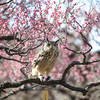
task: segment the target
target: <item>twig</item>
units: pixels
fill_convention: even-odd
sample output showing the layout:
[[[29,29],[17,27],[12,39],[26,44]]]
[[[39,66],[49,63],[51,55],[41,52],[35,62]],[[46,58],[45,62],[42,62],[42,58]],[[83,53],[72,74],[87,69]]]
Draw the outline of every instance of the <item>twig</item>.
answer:
[[[26,74],[24,73],[23,69],[27,67],[28,63],[24,66],[26,67],[22,67],[20,70],[25,77],[28,78]]]
[[[26,91],[24,89],[20,88],[16,89],[14,92],[13,90],[5,95],[1,97],[0,96],[0,100],[6,99],[6,98],[19,92],[20,91]]]
[[[30,48],[26,50],[25,52],[18,52],[19,50],[14,50],[14,49],[7,48],[8,47],[0,46],[0,50],[4,49],[7,54],[11,56],[13,56],[13,55],[21,55],[21,54],[27,54],[29,51],[37,48],[43,44],[41,43],[38,46],[35,46],[34,48]],[[12,52],[16,52],[16,53],[10,53],[11,50]],[[17,52],[18,52],[18,53]]]
[[[29,62],[24,62],[11,58],[7,58],[0,55],[0,59],[10,60],[19,62],[20,63],[27,63]]]

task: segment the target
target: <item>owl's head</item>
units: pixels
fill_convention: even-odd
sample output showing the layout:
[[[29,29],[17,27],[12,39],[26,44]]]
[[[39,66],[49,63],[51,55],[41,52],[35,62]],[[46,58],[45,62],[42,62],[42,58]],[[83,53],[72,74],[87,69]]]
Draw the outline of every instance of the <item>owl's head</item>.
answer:
[[[49,41],[48,38],[47,38],[44,44],[43,50],[44,49],[46,51],[52,50],[50,51],[54,50],[58,50],[58,43],[56,43],[60,40],[54,41]]]

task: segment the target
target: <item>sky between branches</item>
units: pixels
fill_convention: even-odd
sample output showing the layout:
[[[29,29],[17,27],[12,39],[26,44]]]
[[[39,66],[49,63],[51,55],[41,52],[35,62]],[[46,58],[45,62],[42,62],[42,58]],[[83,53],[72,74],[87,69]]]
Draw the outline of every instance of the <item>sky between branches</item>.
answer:
[[[98,0],[70,0],[73,1],[71,4],[78,3],[78,4],[79,5],[74,7],[76,8],[80,6],[81,8],[82,9],[87,11],[88,13],[91,9],[92,11],[93,6],[98,12],[100,10],[99,5],[100,5],[100,1]],[[97,37],[97,34],[95,30],[96,30],[96,29],[95,25],[90,32],[90,44],[92,45],[93,49],[92,48],[91,53],[93,53],[100,50],[100,45],[95,42],[92,38],[93,36],[94,38],[95,39],[99,42],[100,42],[100,37]],[[66,3],[60,5],[62,6],[60,10],[65,11],[66,10],[67,2],[69,0],[66,0]],[[80,24],[83,24],[84,23],[84,19],[85,17],[84,16],[76,19],[79,23],[80,21]],[[59,1],[63,1],[62,2],[65,0],[51,0],[51,2],[55,2],[54,1],[59,4]],[[20,3],[21,0],[14,0],[15,3],[16,1]],[[79,44],[77,43],[81,41],[77,39],[76,44]],[[49,12],[49,15],[52,11],[52,8]],[[30,0],[25,0],[25,2],[28,2]],[[50,16],[48,16],[48,21],[50,18]],[[64,25],[63,23],[61,27],[64,27]],[[52,5],[52,7],[55,7],[55,5]],[[100,29],[98,29],[98,30],[100,34]],[[11,26],[13,22],[12,20],[11,24]],[[43,9],[46,7],[44,6],[41,7],[45,7]],[[44,0],[46,1],[48,0]]]

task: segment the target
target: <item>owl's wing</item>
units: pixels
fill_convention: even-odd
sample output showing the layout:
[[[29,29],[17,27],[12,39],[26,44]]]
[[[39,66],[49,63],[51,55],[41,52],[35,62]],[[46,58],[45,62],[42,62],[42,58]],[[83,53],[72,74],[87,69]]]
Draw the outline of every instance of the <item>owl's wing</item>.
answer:
[[[44,58],[44,56],[48,53],[43,50],[41,50],[37,55],[32,62],[32,67],[36,67],[36,65],[38,65]]]

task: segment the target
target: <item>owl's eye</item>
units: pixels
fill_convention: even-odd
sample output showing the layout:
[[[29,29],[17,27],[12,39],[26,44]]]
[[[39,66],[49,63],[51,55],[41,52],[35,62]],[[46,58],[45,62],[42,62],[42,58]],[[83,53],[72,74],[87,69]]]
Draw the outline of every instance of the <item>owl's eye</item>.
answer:
[[[56,44],[53,45],[56,46]]]
[[[49,42],[48,45],[49,46],[50,46]]]

